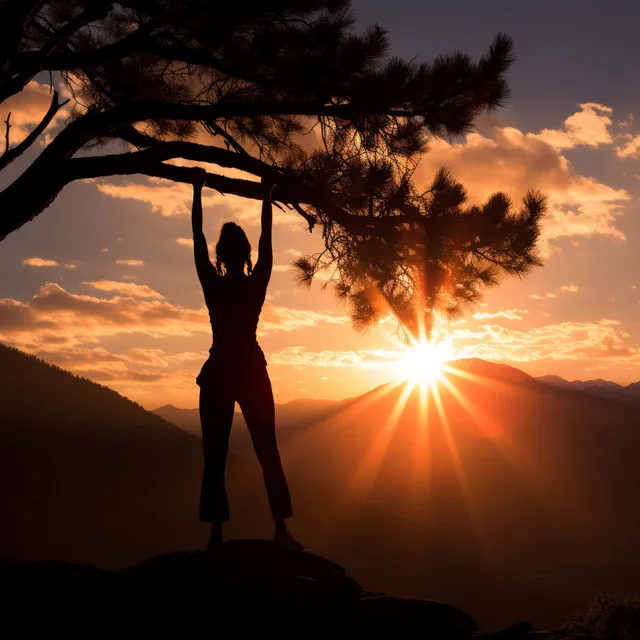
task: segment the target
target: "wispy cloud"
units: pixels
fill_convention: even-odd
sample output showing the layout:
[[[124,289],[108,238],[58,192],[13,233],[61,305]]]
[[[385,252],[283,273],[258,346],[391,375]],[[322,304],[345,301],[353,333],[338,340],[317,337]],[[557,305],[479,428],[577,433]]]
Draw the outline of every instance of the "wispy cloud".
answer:
[[[195,332],[209,330],[208,318],[205,309],[190,309],[171,304],[163,300],[137,300],[130,296],[105,298],[71,293],[56,283],[47,283],[41,287],[35,296],[28,302],[11,299],[0,299],[0,329],[5,339],[20,343],[38,344],[53,337],[71,347],[86,342],[95,342],[106,336],[133,333],[142,333],[154,337],[164,337],[176,335],[191,335]]]
[[[625,142],[616,147],[616,155],[621,158],[636,158],[640,157],[640,135],[632,136],[631,134],[627,134],[621,137],[626,141]]]
[[[133,266],[144,266],[144,261],[139,259],[118,259],[117,261],[116,259],[116,264],[120,265]]]
[[[481,320],[502,318],[510,320],[523,320],[522,316],[527,314],[530,312],[525,309],[505,309],[494,312],[478,312],[473,315],[474,320]]]
[[[516,362],[528,362],[542,360],[576,360],[601,359],[614,361],[623,360],[635,361],[640,359],[640,345],[629,341],[629,335],[620,330],[620,323],[616,320],[605,318],[597,321],[585,322],[565,322],[520,330],[506,327],[498,324],[485,325],[476,329],[454,329],[452,334],[456,348],[465,355],[493,360],[504,360]]]
[[[335,315],[330,312],[323,312],[282,306],[278,306],[268,303],[264,308],[260,319],[259,332],[262,335],[275,331],[292,331],[303,328],[313,327],[320,324],[348,325],[350,321],[348,317],[343,315]]]
[[[158,292],[145,285],[105,280],[84,283],[97,290],[124,294],[112,297],[98,297],[73,293],[56,283],[46,283],[28,303],[9,298],[0,299],[0,330],[5,340],[18,346],[50,344],[52,340],[62,348],[72,347],[89,342],[95,343],[109,336],[140,333],[156,339],[174,336],[190,336],[203,332],[210,332],[209,316],[205,308],[194,309],[168,303]],[[346,325],[350,321],[347,317],[325,312],[279,306],[267,303],[263,310],[260,325],[260,335],[278,332],[290,332],[323,324]]]
[[[190,215],[193,195],[193,188],[188,185],[151,177],[132,181],[113,183],[109,179],[91,180],[100,192],[113,198],[133,200],[150,206],[151,211],[169,217]],[[260,224],[261,205],[259,201],[228,194],[222,194],[210,189],[205,188],[202,193],[203,209],[217,208],[217,215],[231,216],[240,224],[255,226]],[[274,208],[273,221],[275,225],[287,226],[292,229],[305,229],[305,221],[295,212]]]
[[[21,259],[21,264],[26,266],[37,267],[61,267],[69,269],[76,269],[77,265],[73,263],[58,263],[57,261],[49,259],[45,259],[38,257],[33,257],[29,258]]]
[[[27,258],[22,260],[21,262],[23,265],[35,267],[55,267],[60,265],[56,260],[45,259],[38,257],[33,257],[31,258]]]
[[[535,300],[552,299],[557,299],[558,295],[552,292],[548,292],[545,294],[530,294],[529,296],[530,298]]]
[[[379,369],[397,366],[401,351],[389,349],[370,349],[341,351],[333,350],[312,351],[303,346],[291,346],[268,354],[269,364],[304,368],[308,367],[333,368]]]
[[[146,285],[135,284],[130,282],[121,282],[109,280],[100,280],[98,281],[83,282],[83,284],[98,290],[108,292],[116,292],[124,295],[143,298],[163,299],[163,295]]]

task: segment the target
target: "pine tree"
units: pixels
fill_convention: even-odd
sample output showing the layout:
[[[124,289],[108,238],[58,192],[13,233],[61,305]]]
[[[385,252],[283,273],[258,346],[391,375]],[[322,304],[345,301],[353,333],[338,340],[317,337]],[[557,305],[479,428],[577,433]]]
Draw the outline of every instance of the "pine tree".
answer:
[[[194,170],[167,162],[176,158],[208,163],[207,187],[253,199],[261,196],[257,181],[226,177],[219,168],[231,168],[276,180],[275,201],[301,214],[312,229],[320,226],[326,250],[297,261],[301,281],[309,283],[320,268],[327,270],[338,294],[349,302],[355,326],[364,328],[390,311],[412,332],[425,318],[429,324],[435,309],[455,315],[504,273],[523,275],[539,262],[535,247],[545,203],[539,194],[528,194],[518,211],[504,194],[495,194],[481,207],[467,207],[465,189],[443,169],[424,193],[412,176],[430,137],[465,135],[482,112],[501,106],[508,96],[505,74],[513,59],[511,39],[500,34],[478,62],[461,53],[441,56],[426,64],[389,57],[387,33],[377,24],[357,34],[349,0],[271,0],[212,3],[208,0],[1,0],[0,5],[0,103],[19,93],[34,78],[58,79],[73,94],[74,116],[24,171],[0,193],[0,240],[42,212],[71,181],[102,176],[141,174],[189,183]],[[22,143],[12,146],[7,117],[5,153],[0,157],[1,172],[35,143],[62,105],[57,90],[52,92],[51,109]],[[320,142],[308,149],[311,130]],[[111,152],[118,143],[128,148]]]

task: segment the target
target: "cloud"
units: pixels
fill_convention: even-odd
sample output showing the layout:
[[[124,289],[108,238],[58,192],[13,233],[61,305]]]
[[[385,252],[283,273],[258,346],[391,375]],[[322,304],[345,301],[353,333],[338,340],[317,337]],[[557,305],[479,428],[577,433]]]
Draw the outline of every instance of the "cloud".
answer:
[[[118,199],[127,199],[145,203],[151,206],[152,211],[167,217],[189,215],[191,211],[191,201],[194,189],[189,185],[172,182],[157,178],[142,178],[143,182],[128,182],[116,184],[104,181],[95,182],[97,189],[102,193]],[[203,206],[211,206],[227,203],[223,196],[207,188],[203,193]]]
[[[627,344],[628,335],[620,330],[620,322],[606,318],[598,321],[586,322],[564,322],[519,330],[495,324],[482,326],[476,329],[453,329],[452,336],[456,348],[464,356],[484,358],[490,360],[503,360],[515,362],[528,362],[548,359],[553,360],[576,360],[581,361],[592,359],[617,361],[622,360],[634,361],[640,358],[640,344]]]
[[[152,212],[168,217],[190,215],[193,195],[192,186],[158,178],[140,178],[140,182],[129,181],[122,183],[111,182],[106,179],[87,181],[93,182],[101,193],[115,198],[132,200],[150,205]],[[218,216],[232,217],[237,223],[252,226],[260,225],[261,205],[259,201],[229,194],[225,195],[210,189],[205,188],[202,193],[203,208],[207,209],[216,208]],[[305,221],[295,212],[274,207],[273,216],[274,225],[285,226],[295,230],[304,229],[306,225]],[[216,168],[217,173],[224,173]]]
[[[351,320],[346,316],[337,316],[327,312],[320,312],[309,310],[278,306],[267,303],[264,307],[260,318],[259,331],[260,335],[266,334],[273,331],[293,331],[298,329],[311,327],[321,324],[330,324],[347,325]]]
[[[527,314],[530,312],[525,309],[505,309],[493,313],[485,312],[474,313],[473,318],[477,320],[493,319],[502,318],[510,320],[523,320],[522,316]]]
[[[613,112],[612,108],[596,103],[585,103],[578,105],[581,110],[566,118],[561,129],[543,129],[536,137],[558,150],[571,149],[577,146],[587,146],[595,148],[601,145],[611,144],[613,140],[609,131],[612,121],[610,116]]]
[[[144,266],[144,263],[145,264],[143,260],[135,259],[118,259],[120,260],[116,260],[116,264],[120,265],[133,266]]]
[[[41,84],[32,79],[22,91],[4,101],[2,105],[1,120],[5,121],[9,112],[11,112],[10,144],[14,146],[22,141],[36,125],[40,123],[50,106],[52,97],[48,84]],[[51,128],[68,116],[69,108],[64,107],[57,112],[49,126]]]
[[[558,291],[562,293],[578,293],[581,289],[578,285],[572,284],[567,284],[569,285],[564,285],[558,288]],[[552,292],[548,292],[544,295],[536,294],[530,294],[530,298],[537,300],[550,299],[557,299],[558,295]]]
[[[385,349],[373,349],[341,351],[328,350],[318,351],[311,351],[303,346],[291,346],[278,351],[269,353],[267,357],[269,364],[302,368],[313,367],[332,368],[380,369],[398,366],[398,362],[401,356],[401,352],[397,350]]]
[[[193,238],[185,238],[181,237],[176,239],[176,243],[181,246],[187,247],[193,249]],[[210,254],[214,254],[215,250],[216,241],[212,241],[207,244]],[[252,258],[255,264],[255,259],[257,256],[257,251],[254,256],[252,253]]]
[[[171,377],[172,373],[167,371],[171,361],[171,356],[160,349],[133,349],[120,353],[114,353],[102,347],[86,348],[82,347],[70,348],[59,350],[44,347],[33,351],[35,355],[46,361],[98,382],[105,383],[115,386],[131,382],[156,382]],[[198,355],[202,360],[202,354]]]
[[[34,267],[51,267],[60,266],[58,262],[54,260],[45,259],[38,257],[34,257],[30,258],[22,259],[21,264]]]
[[[82,284],[89,286],[100,291],[113,292],[117,292],[129,296],[145,298],[163,299],[163,295],[146,285],[141,285],[128,282],[120,282],[108,280],[102,280],[98,281],[84,282]]]
[[[488,136],[477,133],[468,134],[466,142],[451,144],[443,140],[432,140],[429,152],[422,159],[415,177],[426,185],[440,166],[448,167],[455,178],[461,181],[468,190],[470,203],[480,203],[495,191],[504,191],[517,202],[529,189],[540,190],[548,196],[548,209],[543,225],[540,248],[544,258],[559,248],[557,242],[563,238],[575,239],[583,237],[606,236],[618,240],[624,240],[624,233],[616,226],[617,219],[623,212],[622,205],[631,199],[625,189],[617,189],[591,177],[579,174],[562,154],[557,141],[554,147],[549,141],[549,133],[525,133],[513,127],[495,127]],[[592,148],[612,142],[602,128],[610,108],[599,105],[597,110],[590,102],[588,107],[574,115],[579,117],[564,134],[573,136],[571,145],[583,144]],[[595,116],[599,118],[597,127],[590,119]]]
[[[73,263],[67,263],[61,264],[54,260],[49,259],[45,259],[38,257],[32,257],[30,258],[26,258],[21,260],[21,264],[26,266],[37,267],[63,267],[69,269],[76,269],[77,265]]]
[[[632,126],[634,124],[635,120],[635,116],[631,113],[629,113],[626,118],[625,120],[620,121],[616,122],[616,125],[620,128],[628,128]]]
[[[100,291],[112,291],[125,294],[121,296],[101,297],[71,293],[56,283],[45,283],[30,301],[26,302],[8,298],[0,299],[0,331],[4,341],[33,350],[54,342],[61,348],[75,347],[89,343],[98,344],[102,339],[118,335],[141,334],[157,339],[179,336],[190,336],[211,331],[207,308],[193,309],[169,303],[149,286],[129,283],[103,280],[85,283]],[[336,316],[331,313],[277,306],[268,303],[264,305],[260,323],[260,335],[276,332],[289,332],[322,324],[347,324],[350,320],[345,316]]]
[[[628,139],[625,135],[627,142],[616,147],[616,155],[621,158],[636,158],[640,157],[640,135],[632,136],[629,135]]]
[[[68,346],[75,346],[81,343],[97,342],[104,337],[122,334],[141,333],[158,338],[180,335],[185,336],[204,331],[209,331],[208,317],[205,309],[190,309],[171,304],[163,300],[137,300],[132,297],[115,296],[110,299],[71,293],[56,283],[45,283],[28,303],[12,299],[0,299],[0,330],[5,340],[21,344],[40,344],[51,338],[63,339]]]

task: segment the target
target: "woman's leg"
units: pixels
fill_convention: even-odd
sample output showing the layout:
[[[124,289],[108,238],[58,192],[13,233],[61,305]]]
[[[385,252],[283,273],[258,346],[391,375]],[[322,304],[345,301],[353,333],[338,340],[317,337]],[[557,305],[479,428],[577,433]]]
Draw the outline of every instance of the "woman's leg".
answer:
[[[199,403],[204,457],[204,467],[201,491],[200,510],[200,521],[212,522],[212,540],[217,535],[221,538],[221,525],[229,519],[229,508],[225,484],[225,474],[229,440],[233,417],[235,402],[230,388],[221,381],[221,385],[216,382],[201,387]]]
[[[292,515],[292,509],[290,495],[277,445],[275,427],[275,408],[272,388],[265,365],[257,365],[248,368],[246,381],[239,393],[238,400],[248,427],[256,454],[261,465],[272,514],[274,520],[279,527],[284,527],[284,520]]]

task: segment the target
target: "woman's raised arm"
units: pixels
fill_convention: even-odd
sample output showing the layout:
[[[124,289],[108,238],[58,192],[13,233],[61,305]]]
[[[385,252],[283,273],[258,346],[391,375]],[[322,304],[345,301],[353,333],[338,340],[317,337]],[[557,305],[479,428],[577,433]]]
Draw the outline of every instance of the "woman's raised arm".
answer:
[[[268,181],[263,178],[262,182],[263,194],[263,198],[261,220],[261,233],[258,248],[258,259],[255,267],[253,271],[253,276],[262,283],[265,289],[270,279],[273,265],[272,230],[272,202],[271,198],[273,189],[275,185],[272,181]]]
[[[197,273],[200,281],[203,286],[217,275],[216,269],[210,261],[206,239],[203,230],[203,217],[201,195],[203,186],[206,179],[206,171],[203,169],[197,172],[193,184],[192,224],[195,262]]]

